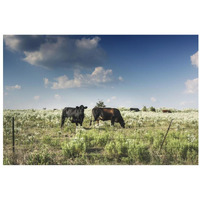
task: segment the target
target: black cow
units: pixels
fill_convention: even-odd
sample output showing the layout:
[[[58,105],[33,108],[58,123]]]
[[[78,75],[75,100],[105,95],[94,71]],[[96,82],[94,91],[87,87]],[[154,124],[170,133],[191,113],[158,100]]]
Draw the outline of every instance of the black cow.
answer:
[[[97,121],[99,125],[99,120],[108,121],[106,120],[111,120],[111,125],[114,125],[114,122],[119,122],[121,126],[121,127],[125,128],[125,123],[123,119],[119,110],[115,108],[100,108],[96,107],[92,109],[92,113],[94,118],[93,122]],[[92,119],[91,117],[90,126],[92,123]]]
[[[130,108],[130,112],[131,111],[139,112],[141,110],[137,108]]]
[[[73,123],[77,123],[76,124],[77,127],[79,123],[82,127],[82,125],[84,118],[84,109],[88,108],[86,107],[88,106],[84,107],[82,104],[80,107],[76,106],[76,108],[69,107],[65,107],[62,111],[62,117],[61,124],[61,128],[63,127],[65,120],[65,118],[71,118],[71,122]]]

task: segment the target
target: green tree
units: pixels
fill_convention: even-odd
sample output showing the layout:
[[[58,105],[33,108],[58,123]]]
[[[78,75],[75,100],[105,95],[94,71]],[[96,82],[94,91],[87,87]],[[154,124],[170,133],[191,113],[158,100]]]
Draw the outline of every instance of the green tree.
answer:
[[[99,100],[96,104],[95,108],[96,107],[104,107],[102,108],[106,107],[106,106],[102,100]]]
[[[147,109],[145,105],[142,109],[142,111],[147,111]]]
[[[155,108],[151,106],[150,109],[151,110],[149,111],[156,112],[156,109]]]

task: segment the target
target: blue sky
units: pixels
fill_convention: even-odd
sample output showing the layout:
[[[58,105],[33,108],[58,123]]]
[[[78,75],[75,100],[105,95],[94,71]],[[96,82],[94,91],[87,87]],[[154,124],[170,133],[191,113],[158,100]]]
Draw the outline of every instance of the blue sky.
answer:
[[[47,109],[58,108],[63,108],[67,106],[76,106],[82,104],[92,108],[98,100],[103,100],[107,107],[135,107],[142,108],[144,105],[148,107],[153,106],[157,108],[162,107],[179,108],[198,108],[198,35],[87,35],[61,35],[57,36],[27,35],[4,35],[4,75],[4,109],[26,109],[33,108],[40,109],[46,107]]]

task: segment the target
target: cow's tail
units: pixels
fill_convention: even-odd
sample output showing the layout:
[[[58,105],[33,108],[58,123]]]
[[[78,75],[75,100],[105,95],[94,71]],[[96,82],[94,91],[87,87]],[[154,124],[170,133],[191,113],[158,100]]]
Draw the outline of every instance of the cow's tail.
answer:
[[[62,110],[61,123],[61,129],[63,127],[65,120],[65,109]]]

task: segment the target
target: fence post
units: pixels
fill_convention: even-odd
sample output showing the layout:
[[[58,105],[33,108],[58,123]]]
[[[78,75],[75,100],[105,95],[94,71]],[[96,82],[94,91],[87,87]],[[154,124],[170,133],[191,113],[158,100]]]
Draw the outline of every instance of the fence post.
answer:
[[[13,148],[13,154],[15,151],[15,142],[14,129],[14,117],[12,117],[12,148],[13,146],[12,150]]]
[[[173,119],[172,119],[170,123],[166,133],[163,140],[161,145],[160,150],[161,151],[163,145],[168,133],[172,123]]]

